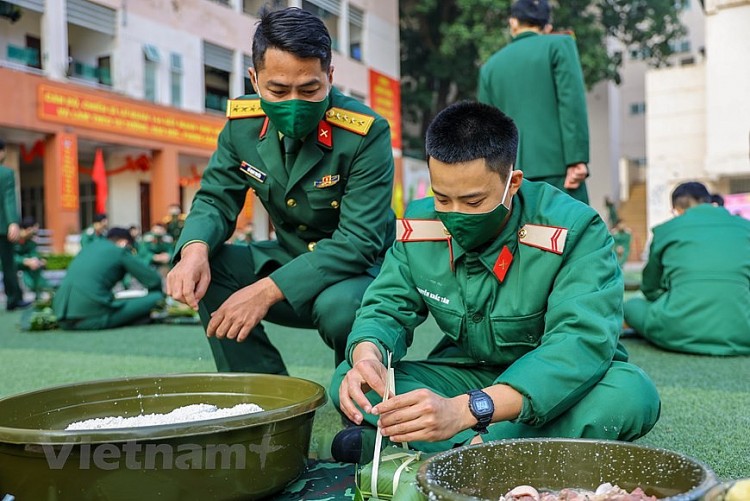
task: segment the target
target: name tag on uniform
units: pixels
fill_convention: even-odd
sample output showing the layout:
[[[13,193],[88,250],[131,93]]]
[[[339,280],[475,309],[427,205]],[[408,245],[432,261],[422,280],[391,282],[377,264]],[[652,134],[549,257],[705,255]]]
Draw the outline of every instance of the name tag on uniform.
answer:
[[[254,178],[258,181],[262,183],[265,181],[267,175],[255,167],[251,165],[244,161],[243,160],[240,166],[240,170],[247,175]]]

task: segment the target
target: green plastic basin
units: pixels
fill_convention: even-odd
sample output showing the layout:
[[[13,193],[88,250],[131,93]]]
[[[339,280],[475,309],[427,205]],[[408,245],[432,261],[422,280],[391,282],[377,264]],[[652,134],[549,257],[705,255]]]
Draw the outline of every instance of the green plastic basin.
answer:
[[[277,492],[300,475],[306,463],[315,410],[326,402],[325,389],[316,383],[286,376],[206,373],[129,378],[90,382],[54,387],[0,399],[0,497],[8,492],[20,500],[113,500],[117,499],[202,500],[257,499]],[[79,420],[116,415],[125,416],[169,412],[181,406],[200,403],[229,407],[242,403],[255,403],[264,408],[264,412],[188,423],[111,430],[63,431],[68,424]]]
[[[624,442],[577,439],[520,439],[516,440],[503,440],[454,449],[434,456],[421,466],[417,476],[419,487],[430,500],[496,500],[516,486],[529,485],[543,489],[583,488],[592,490],[602,483],[609,482],[628,490],[640,487],[648,494],[673,501],[699,500],[716,481],[714,473],[704,463],[672,451]]]

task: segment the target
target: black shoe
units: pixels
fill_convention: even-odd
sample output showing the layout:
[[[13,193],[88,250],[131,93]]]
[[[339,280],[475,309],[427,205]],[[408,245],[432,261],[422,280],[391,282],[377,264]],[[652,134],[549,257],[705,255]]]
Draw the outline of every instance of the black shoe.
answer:
[[[7,311],[12,311],[18,309],[24,309],[30,306],[32,303],[28,301],[21,300],[21,301],[16,303],[7,305]]]
[[[375,447],[376,428],[368,425],[349,426],[338,432],[333,439],[331,446],[331,452],[332,456],[337,462],[366,464],[372,461]]]

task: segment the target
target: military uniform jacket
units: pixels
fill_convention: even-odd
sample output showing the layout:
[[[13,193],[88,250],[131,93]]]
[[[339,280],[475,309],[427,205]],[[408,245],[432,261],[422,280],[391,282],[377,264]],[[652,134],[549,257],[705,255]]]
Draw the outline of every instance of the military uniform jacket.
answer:
[[[286,172],[279,134],[273,123],[265,117],[255,96],[246,96],[240,100],[230,101],[228,114],[247,117],[230,119],[219,136],[217,150],[209,161],[176,248],[178,252],[187,242],[198,240],[206,242],[212,254],[232,235],[238,214],[243,207],[248,190],[252,190],[266,209],[274,225],[277,241],[255,242],[250,245],[257,274],[263,275],[263,269],[274,270],[270,275],[293,308],[297,309],[314,298],[327,287],[344,279],[368,272],[375,273],[394,235],[394,217],[390,206],[394,171],[390,131],[387,121],[376,115],[367,107],[333,89],[331,93],[332,106],[316,130],[305,138],[291,172]]]
[[[171,255],[174,249],[174,240],[168,233],[162,236],[158,236],[150,232],[149,232],[144,235],[142,239],[137,245],[138,256],[146,263],[149,264],[155,255],[163,253],[168,253]]]
[[[120,307],[122,303],[114,298],[111,288],[127,274],[130,274],[149,290],[161,290],[161,276],[133,255],[131,251],[117,246],[108,239],[100,239],[92,242],[81,250],[71,263],[61,284],[53,299],[53,310],[58,319],[74,319],[106,314],[112,310]]]
[[[519,131],[519,147],[516,168],[524,171],[525,177],[533,179],[550,176],[566,176],[567,166],[581,162],[589,163],[589,136],[584,82],[579,58],[574,39],[570,35],[556,34],[537,34],[533,32],[522,32],[511,43],[493,55],[480,70],[478,100],[498,108],[513,119]]]
[[[23,259],[36,258],[40,257],[37,248],[37,243],[32,239],[30,238],[23,241],[15,242],[14,249],[15,261],[17,268],[21,269],[23,266]]]
[[[687,210],[684,214],[655,227],[648,262],[642,273],[642,293],[653,302],[646,317],[646,328],[649,338],[681,351],[717,355],[750,354],[750,221],[730,214],[725,208],[702,203]]]
[[[8,226],[13,223],[18,223],[19,218],[16,198],[15,179],[13,171],[6,167],[0,165],[0,235],[7,235]]]
[[[599,381],[614,360],[627,360],[627,354],[617,339],[622,325],[623,278],[612,248],[612,239],[605,224],[594,210],[546,184],[525,181],[513,201],[511,215],[502,233],[481,252],[466,252],[457,243],[446,240],[428,241],[397,241],[387,255],[380,274],[366,292],[348,341],[347,355],[350,362],[353,348],[358,342],[369,341],[393,353],[394,361],[403,358],[412,339],[414,329],[431,313],[445,336],[443,349],[430,355],[431,360],[475,365],[489,365],[498,367],[497,383],[508,384],[524,396],[523,408],[518,420],[531,425],[542,424],[558,416],[574,404]],[[410,204],[406,216],[410,220],[436,220],[433,198],[426,198]]]
[[[80,243],[81,247],[86,246],[95,241],[102,240],[106,240],[106,235],[97,233],[93,226],[88,226],[82,233],[80,237]]]

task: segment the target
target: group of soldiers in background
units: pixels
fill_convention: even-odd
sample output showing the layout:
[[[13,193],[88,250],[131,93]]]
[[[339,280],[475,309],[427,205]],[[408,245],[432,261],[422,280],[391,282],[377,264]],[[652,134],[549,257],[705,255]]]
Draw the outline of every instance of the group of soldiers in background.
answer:
[[[109,228],[107,214],[96,214],[91,225],[81,233],[80,242],[81,249],[69,266],[62,282],[55,293],[43,274],[47,261],[40,255],[35,237],[39,229],[38,223],[31,217],[24,218],[21,223],[20,235],[14,247],[16,268],[22,271],[25,285],[42,304],[51,297],[56,322],[45,322],[45,325],[57,325],[66,329],[87,329],[117,327],[148,319],[151,312],[163,302],[162,279],[169,270],[174,244],[184,225],[185,216],[177,204],[169,207],[169,215],[153,225],[148,232],[141,236],[137,227],[123,228]],[[125,291],[125,297],[132,291],[134,297],[123,300],[123,295],[114,295],[118,282],[125,289],[132,289],[134,278],[145,290]]]

